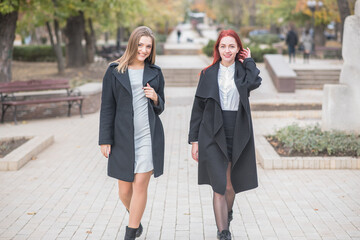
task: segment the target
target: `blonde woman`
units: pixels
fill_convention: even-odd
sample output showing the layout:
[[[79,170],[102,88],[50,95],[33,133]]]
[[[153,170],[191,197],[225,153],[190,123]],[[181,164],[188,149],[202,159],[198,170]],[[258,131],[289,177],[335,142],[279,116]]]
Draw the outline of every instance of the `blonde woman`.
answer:
[[[148,185],[152,174],[157,177],[163,174],[164,154],[164,136],[163,127],[159,115],[164,111],[164,79],[160,68],[155,65],[155,38],[150,28],[142,26],[135,29],[130,36],[127,48],[123,56],[109,65],[103,80],[102,98],[100,116],[100,123],[99,144],[101,148],[101,152],[108,160],[108,176],[118,179],[119,197],[129,213],[129,222],[126,228],[125,240],[135,239],[141,235],[143,229],[140,222],[146,205]]]

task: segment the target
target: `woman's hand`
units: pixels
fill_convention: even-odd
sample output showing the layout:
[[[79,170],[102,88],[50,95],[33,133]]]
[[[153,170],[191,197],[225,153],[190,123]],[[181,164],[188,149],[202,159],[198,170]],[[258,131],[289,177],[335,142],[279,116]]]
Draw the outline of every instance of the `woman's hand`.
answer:
[[[239,60],[242,64],[245,58],[250,58],[251,56],[251,52],[249,48],[245,48],[247,49],[243,49],[240,53],[240,57]]]
[[[198,162],[198,144],[197,142],[193,142],[192,145],[192,151],[191,149],[192,157],[193,159]]]
[[[149,84],[148,82],[146,87],[143,87],[144,91],[146,97],[152,100],[153,100],[154,104],[157,105],[158,105],[158,96],[154,89],[149,85]]]
[[[108,158],[111,151],[111,145],[107,144],[103,145],[100,145],[101,151],[102,154],[107,158]]]

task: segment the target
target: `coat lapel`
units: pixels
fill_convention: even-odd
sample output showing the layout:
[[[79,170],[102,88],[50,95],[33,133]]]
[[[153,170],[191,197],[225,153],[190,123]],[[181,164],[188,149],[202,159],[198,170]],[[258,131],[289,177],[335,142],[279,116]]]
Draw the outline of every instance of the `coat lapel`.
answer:
[[[220,106],[219,88],[218,84],[218,80],[219,62],[217,62],[206,70],[205,69],[204,75],[204,79],[199,86],[196,93],[196,96],[203,98],[211,98],[215,100],[218,104]]]
[[[119,72],[116,68],[114,68],[113,73],[116,78],[123,86],[129,93],[131,96],[132,94],[132,93],[130,81],[128,71],[127,69],[124,73]]]
[[[249,110],[246,105],[247,105],[247,103],[244,99],[248,98],[248,95],[247,90],[245,84],[246,84],[245,79],[245,74],[246,74],[245,70],[240,61],[236,61],[235,64],[235,73],[234,78],[235,84],[237,88],[240,95],[240,102],[238,111],[240,111],[241,110],[241,104],[242,105],[247,113],[248,114],[250,114]]]
[[[143,77],[143,86],[146,86],[146,84],[156,77],[158,75],[158,71],[157,71],[154,69],[150,67],[148,62],[145,62]]]

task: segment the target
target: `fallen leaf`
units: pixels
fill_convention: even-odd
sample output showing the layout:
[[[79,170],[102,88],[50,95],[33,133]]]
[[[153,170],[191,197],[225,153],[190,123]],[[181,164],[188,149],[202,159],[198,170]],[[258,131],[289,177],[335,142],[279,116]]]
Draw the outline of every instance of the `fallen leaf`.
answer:
[[[37,158],[38,157],[34,156],[30,159],[32,160],[36,160]]]
[[[36,215],[36,212],[28,212],[27,215]]]
[[[85,232],[88,234],[92,234],[92,231],[89,230]]]
[[[313,210],[318,211],[318,209],[316,208]]]

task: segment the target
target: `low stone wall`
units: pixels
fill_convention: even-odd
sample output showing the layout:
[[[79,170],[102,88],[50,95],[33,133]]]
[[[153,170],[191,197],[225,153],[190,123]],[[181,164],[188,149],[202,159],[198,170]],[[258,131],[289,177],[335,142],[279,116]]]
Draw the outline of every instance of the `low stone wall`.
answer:
[[[23,105],[17,107],[17,120],[20,122],[25,120],[40,119],[48,118],[61,117],[67,116],[68,106],[67,102],[60,102],[56,103],[39,104],[29,105]],[[101,102],[101,95],[102,87],[101,83],[87,83],[77,88],[85,98],[83,102],[83,114],[93,113],[99,110]],[[16,94],[16,98],[24,98],[28,99],[41,98],[48,98],[58,96],[66,96],[66,90],[61,90],[59,91],[51,91],[35,92],[20,94]],[[6,112],[5,121],[9,122],[13,121],[13,109],[9,108]],[[71,116],[80,115],[79,109],[77,105],[74,105],[71,110]]]
[[[285,61],[282,55],[278,54],[265,54],[264,57],[265,66],[270,75],[271,78],[278,92],[295,92],[296,84],[296,79],[297,75],[296,74],[289,66]]]

